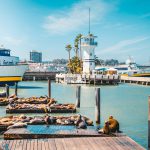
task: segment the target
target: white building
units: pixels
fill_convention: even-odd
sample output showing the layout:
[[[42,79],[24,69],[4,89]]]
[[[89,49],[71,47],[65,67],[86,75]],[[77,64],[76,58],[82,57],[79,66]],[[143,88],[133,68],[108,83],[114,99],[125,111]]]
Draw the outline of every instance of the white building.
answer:
[[[90,34],[88,36],[84,36],[82,37],[83,41],[81,44],[82,55],[83,65],[83,74],[91,74],[94,69],[95,71],[95,47],[97,46],[97,42],[96,42],[93,40],[97,37],[95,36],[94,36]]]

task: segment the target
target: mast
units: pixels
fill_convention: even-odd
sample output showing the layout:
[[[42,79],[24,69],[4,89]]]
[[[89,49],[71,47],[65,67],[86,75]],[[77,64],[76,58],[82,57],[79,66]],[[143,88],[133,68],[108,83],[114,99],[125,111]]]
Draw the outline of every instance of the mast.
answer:
[[[90,34],[90,7],[89,9],[89,36]]]

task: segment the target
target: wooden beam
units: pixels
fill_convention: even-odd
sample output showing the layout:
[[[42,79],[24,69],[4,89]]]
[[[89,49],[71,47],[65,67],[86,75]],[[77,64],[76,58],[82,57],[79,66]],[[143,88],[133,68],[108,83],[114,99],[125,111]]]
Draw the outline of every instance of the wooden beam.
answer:
[[[96,88],[95,91],[95,100],[96,104],[95,109],[95,120],[97,124],[100,124],[100,88]]]
[[[76,89],[76,107],[79,108],[80,108],[80,103],[81,91],[81,86],[77,86]]]
[[[6,96],[8,99],[9,95],[9,85],[6,84]]]
[[[150,149],[150,95],[148,98],[148,149]]]
[[[48,97],[51,98],[51,81],[52,80],[48,79]]]
[[[18,87],[18,82],[16,82],[15,85],[15,94],[17,97],[18,91],[17,93]]]

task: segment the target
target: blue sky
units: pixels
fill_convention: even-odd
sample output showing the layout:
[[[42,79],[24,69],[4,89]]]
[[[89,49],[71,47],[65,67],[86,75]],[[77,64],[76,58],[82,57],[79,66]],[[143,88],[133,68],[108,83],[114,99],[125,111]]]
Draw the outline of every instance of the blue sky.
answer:
[[[96,48],[95,52],[98,57],[102,59],[108,59],[112,58],[117,59],[120,61],[125,61],[129,55],[134,57],[135,61],[138,63],[148,64],[150,61],[150,1],[148,0],[0,0],[0,45],[4,45],[5,49],[6,48],[12,49],[12,54],[18,56],[22,59],[29,59],[29,50],[37,50],[43,52],[43,60],[51,60],[55,58],[68,58],[67,52],[65,50],[65,44],[72,44],[75,37],[78,33],[87,34],[88,32],[88,8],[91,7],[91,32],[99,37],[97,39],[98,45]],[[72,50],[72,56],[75,54]]]

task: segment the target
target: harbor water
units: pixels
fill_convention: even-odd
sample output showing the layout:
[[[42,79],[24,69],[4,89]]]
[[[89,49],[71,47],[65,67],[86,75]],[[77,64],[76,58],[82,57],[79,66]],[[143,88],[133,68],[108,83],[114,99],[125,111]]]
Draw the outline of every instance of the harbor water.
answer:
[[[101,91],[101,128],[110,115],[112,115],[119,121],[121,130],[122,131],[138,143],[146,148],[147,148],[148,142],[148,97],[150,94],[150,87],[146,86],[137,85],[129,84],[121,84],[114,86],[99,86]],[[91,118],[95,122],[95,87],[90,85],[81,85],[81,108],[76,112]],[[47,85],[48,85],[46,81],[32,81],[28,82],[19,82],[18,95],[19,97],[23,97],[47,95],[48,91]],[[60,103],[75,103],[76,99],[76,85],[57,84],[53,82],[52,85],[52,97],[56,99]],[[0,115],[4,116],[6,115],[5,111],[5,107],[0,106]],[[13,87],[9,90],[12,95],[14,91]],[[30,115],[35,115],[34,113]],[[53,115],[58,115],[57,113]],[[38,115],[40,114],[35,114]]]

